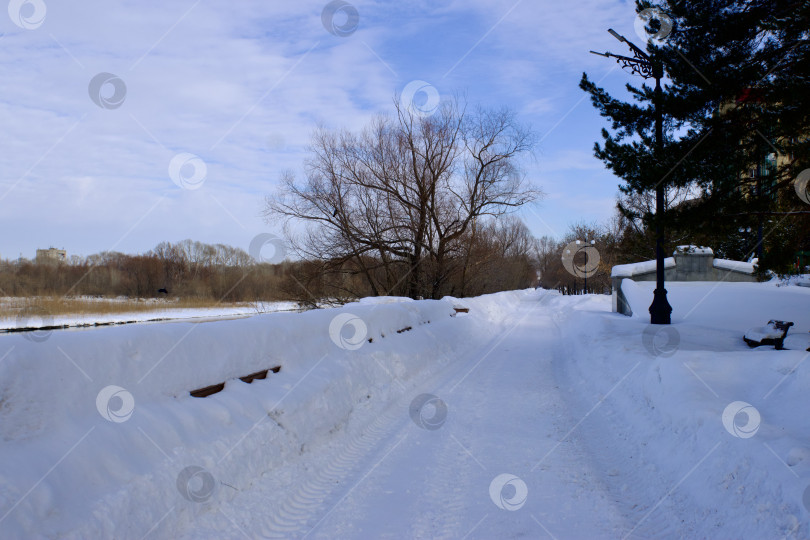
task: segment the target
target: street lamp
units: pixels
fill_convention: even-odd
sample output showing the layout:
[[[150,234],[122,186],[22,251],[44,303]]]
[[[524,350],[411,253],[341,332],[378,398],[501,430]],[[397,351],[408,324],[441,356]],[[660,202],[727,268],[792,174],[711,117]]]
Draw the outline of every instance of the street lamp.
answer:
[[[655,78],[655,96],[654,100],[656,156],[660,162],[663,151],[663,136],[661,103],[662,93],[660,81],[663,76],[663,67],[660,62],[653,61],[645,52],[612,29],[607,31],[619,41],[625,43],[631,50],[634,57],[618,55],[608,52],[602,53],[591,51],[591,53],[609,58],[616,58],[617,63],[621,63],[623,68],[630,68],[631,73],[641,75],[644,79]],[[664,253],[663,249],[664,233],[663,229],[664,203],[664,186],[661,179],[656,185],[656,287],[653,301],[649,308],[651,319],[651,324],[670,324],[672,308],[668,302],[664,279]]]
[[[581,249],[588,247],[588,241],[582,242],[579,240],[574,241],[578,247],[576,251],[575,256],[578,254]],[[588,274],[587,268],[583,273],[584,283],[584,293],[587,294],[587,272]],[[592,247],[595,243],[595,240],[591,240],[589,243]],[[586,256],[587,258],[587,251]]]

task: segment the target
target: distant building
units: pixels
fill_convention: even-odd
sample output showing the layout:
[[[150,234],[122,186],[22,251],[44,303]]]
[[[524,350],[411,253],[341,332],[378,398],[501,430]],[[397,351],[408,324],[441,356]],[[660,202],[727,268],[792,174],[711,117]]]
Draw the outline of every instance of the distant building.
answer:
[[[778,194],[777,189],[778,183],[777,172],[784,169],[794,161],[794,155],[783,155],[777,152],[775,147],[771,144],[775,151],[763,157],[760,162],[751,164],[747,169],[739,173],[740,187],[749,197],[764,197],[775,201]],[[728,102],[720,105],[720,114],[724,114],[733,109],[743,106],[752,106],[757,107],[762,106],[765,100],[763,91],[758,88],[745,88],[734,102]],[[759,131],[759,135],[768,140],[769,132],[766,125],[764,134]]]
[[[47,249],[37,249],[36,254],[36,261],[40,263],[66,262],[67,259],[66,254],[66,250],[62,249],[57,249],[52,247]]]

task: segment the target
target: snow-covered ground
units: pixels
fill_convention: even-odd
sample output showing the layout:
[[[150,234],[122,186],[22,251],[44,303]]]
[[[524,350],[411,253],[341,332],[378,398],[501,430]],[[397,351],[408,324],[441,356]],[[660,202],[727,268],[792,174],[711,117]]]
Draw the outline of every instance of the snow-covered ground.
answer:
[[[18,308],[31,300],[27,298],[0,297],[0,331],[11,329],[57,327],[82,327],[182,319],[250,316],[261,313],[298,310],[298,304],[294,302],[258,302],[247,304],[191,308],[173,307],[171,301],[148,299],[141,299],[143,303],[153,307],[147,311],[128,312],[124,310],[119,313],[92,313],[84,314],[52,315],[44,311],[34,310],[30,313],[24,313]],[[80,297],[83,302],[95,302],[115,305],[119,299]],[[123,298],[120,302],[129,302],[129,299]]]
[[[83,332],[58,331],[39,339],[23,334],[0,335],[0,536],[12,538],[303,538],[577,538],[654,537],[761,538],[810,537],[810,418],[804,411],[810,376],[805,350],[749,349],[742,341],[743,331],[773,318],[795,321],[791,334],[808,334],[810,288],[745,284],[668,284],[674,325],[654,328],[642,316],[652,296],[645,283],[627,295],[636,317],[610,313],[610,296],[564,296],[548,291],[520,291],[461,300],[421,301],[371,298],[333,310],[264,314],[244,319],[110,327]],[[189,396],[188,391],[224,381],[225,390],[204,399]],[[276,365],[282,369],[248,385],[237,378]],[[471,309],[455,316],[455,303]]]

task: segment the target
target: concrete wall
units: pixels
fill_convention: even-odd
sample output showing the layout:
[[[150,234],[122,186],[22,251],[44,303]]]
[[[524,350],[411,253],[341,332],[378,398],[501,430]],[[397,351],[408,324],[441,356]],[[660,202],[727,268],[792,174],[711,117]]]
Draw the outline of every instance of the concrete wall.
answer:
[[[710,253],[689,253],[676,251],[674,254],[675,266],[665,269],[665,282],[675,281],[686,282],[708,281],[745,282],[753,282],[757,281],[754,274],[738,270],[714,267],[714,255]],[[621,281],[626,278],[635,281],[656,281],[656,272],[653,270],[648,272],[640,273],[629,276],[611,277],[613,294],[613,311],[630,316],[632,312],[621,290]]]

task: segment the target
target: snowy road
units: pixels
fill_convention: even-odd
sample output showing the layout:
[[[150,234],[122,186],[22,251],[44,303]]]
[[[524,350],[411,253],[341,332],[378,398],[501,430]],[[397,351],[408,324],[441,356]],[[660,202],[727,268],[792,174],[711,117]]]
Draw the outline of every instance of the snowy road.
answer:
[[[437,430],[425,430],[410,422],[394,429],[363,473],[364,477],[336,508],[311,532],[313,537],[399,538],[403,537],[430,538],[613,537],[628,529],[591,468],[589,456],[569,433],[578,420],[568,414],[553,372],[559,336],[548,310],[535,300],[523,303],[504,323],[505,329],[483,350],[453,365],[452,372],[443,374],[431,392],[447,403],[447,422]],[[489,495],[490,482],[503,473],[515,475],[528,486],[524,506],[514,511],[499,509]],[[516,493],[505,486],[502,494],[509,499]]]
[[[575,429],[581,419],[570,415],[554,375],[560,337],[550,309],[534,296],[522,301],[493,331],[493,335],[483,348],[449,363],[449,367],[420,385],[419,391],[438,397],[446,406],[446,417],[430,403],[420,411],[426,422],[438,418],[433,430],[418,426],[407,413],[415,392],[406,392],[359,434],[335,446],[326,461],[298,476],[276,510],[268,501],[278,502],[276,482],[258,483],[232,500],[217,514],[201,520],[187,537],[209,534],[212,528],[225,535],[232,523],[222,522],[222,515],[237,523],[250,523],[257,528],[243,531],[247,536],[333,538],[422,538],[615,537],[631,529],[608,496],[588,454],[579,442]],[[525,502],[515,486],[504,486],[500,493],[519,508],[512,510],[498,508],[490,495],[490,484],[501,474],[512,474],[526,485]]]

